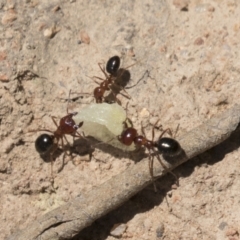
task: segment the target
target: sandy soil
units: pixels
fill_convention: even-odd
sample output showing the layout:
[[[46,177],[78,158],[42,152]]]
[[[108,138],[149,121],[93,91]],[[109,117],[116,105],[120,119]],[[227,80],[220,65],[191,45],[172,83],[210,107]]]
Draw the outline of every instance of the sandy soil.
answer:
[[[1,143],[0,156],[0,239],[4,239],[19,228],[24,228],[39,216],[102,183],[135,163],[129,158],[130,154],[117,150],[113,154],[96,149],[92,160],[87,162],[88,156],[75,155],[73,161],[68,157],[64,169],[55,176],[56,191],[52,192],[50,180],[50,163],[44,161],[35,150],[34,143],[40,132],[26,133],[30,130],[42,128],[55,129],[51,116],[62,117],[66,114],[68,93],[71,88],[77,97],[70,105],[71,110],[81,111],[81,108],[94,101],[92,93],[97,84],[88,76],[103,76],[98,66],[100,62],[105,63],[113,55],[123,56],[122,66],[135,65],[130,68],[131,78],[128,91],[132,98],[129,102],[128,114],[139,131],[142,121],[149,138],[151,134],[151,129],[156,119],[160,119],[162,126],[174,129],[180,124],[179,135],[197,126],[207,119],[237,103],[240,96],[239,62],[240,44],[240,2],[228,0],[203,1],[199,0],[143,1],[55,1],[33,0],[19,1],[10,0],[0,3],[0,139]],[[115,211],[98,220],[94,224],[74,238],[74,240],[108,240],[115,239],[111,234],[111,230],[115,224],[123,223],[127,224],[118,237],[122,239],[221,239],[238,240],[240,232],[239,191],[240,184],[239,137],[235,135],[229,140],[173,171],[179,176],[180,187],[173,188],[175,181],[171,175],[167,175],[157,182],[158,192],[154,192],[151,185]],[[61,164],[61,154],[54,163],[55,173]],[[119,96],[124,107],[128,99]]]

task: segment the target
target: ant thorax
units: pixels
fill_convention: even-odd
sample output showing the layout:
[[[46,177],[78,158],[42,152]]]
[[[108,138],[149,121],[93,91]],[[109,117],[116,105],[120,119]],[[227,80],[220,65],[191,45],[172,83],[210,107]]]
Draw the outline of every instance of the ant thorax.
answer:
[[[118,56],[113,56],[108,60],[105,69],[102,64],[98,63],[100,69],[104,76],[104,78],[96,76],[93,77],[94,81],[100,86],[96,87],[93,92],[93,95],[96,101],[96,103],[108,102],[108,103],[112,102],[116,102],[120,103],[120,101],[117,97],[118,93],[129,99],[131,98],[129,94],[128,95],[125,89],[126,86],[129,82],[131,78],[131,73],[126,69],[132,66],[132,65],[129,66],[125,68],[120,68],[121,62],[120,57]],[[102,82],[97,82],[100,81]]]

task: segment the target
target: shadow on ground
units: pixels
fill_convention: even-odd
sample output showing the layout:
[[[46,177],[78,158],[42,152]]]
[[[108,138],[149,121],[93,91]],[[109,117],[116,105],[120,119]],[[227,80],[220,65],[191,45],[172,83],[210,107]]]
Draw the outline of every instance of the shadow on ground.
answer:
[[[117,209],[111,212],[105,216],[97,220],[90,226],[86,228],[71,240],[105,240],[109,235],[112,228],[115,224],[122,223],[126,223],[129,221],[137,214],[148,211],[152,209],[156,206],[160,205],[165,198],[167,193],[172,189],[172,185],[175,183],[175,179],[169,174],[168,174],[156,182],[158,190],[157,194],[155,193],[152,185],[150,185],[130,199],[130,200],[123,205]],[[239,131],[234,133],[226,140],[224,142],[196,157],[183,164],[174,171],[176,175],[182,178],[185,178],[191,175],[194,170],[195,166],[208,165],[213,165],[218,162],[224,159],[225,155],[239,148],[240,144],[239,135]]]

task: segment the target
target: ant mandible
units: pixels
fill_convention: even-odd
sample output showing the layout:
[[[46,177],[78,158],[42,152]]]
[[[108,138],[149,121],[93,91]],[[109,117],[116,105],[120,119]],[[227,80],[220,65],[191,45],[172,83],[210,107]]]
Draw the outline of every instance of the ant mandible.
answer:
[[[104,99],[104,96],[105,92],[111,90],[111,88],[117,78],[119,74],[120,61],[120,57],[118,56],[112,56],[108,61],[106,65],[106,71],[103,68],[99,62],[98,64],[99,66],[104,75],[105,75],[106,79],[104,79],[95,76],[94,78],[96,78],[103,81],[100,84],[97,82],[100,86],[95,88],[93,92],[94,97],[96,101],[96,103],[102,103]],[[113,91],[114,98],[115,96],[116,101],[118,101],[117,97],[116,99],[116,95]],[[125,69],[124,68],[122,74],[128,68],[132,66],[132,65]],[[121,90],[125,90],[121,86],[117,86],[121,88]],[[124,96],[128,98],[130,97],[120,93]]]
[[[61,141],[61,146],[64,151],[64,143],[63,138],[67,143],[69,146],[69,143],[65,135],[71,135],[71,136],[80,138],[83,137],[77,130],[83,125],[83,122],[76,124],[74,120],[73,121],[73,116],[77,115],[77,112],[69,113],[67,107],[67,115],[63,117],[60,119],[59,124],[57,124],[56,117],[51,116],[53,122],[56,126],[58,128],[54,131],[46,129],[39,129],[33,132],[39,131],[43,131],[52,133],[52,135],[46,134],[42,134],[36,139],[35,143],[35,147],[38,152],[42,155],[50,152],[51,167],[51,171],[52,177],[53,179],[53,155],[59,146],[60,145],[59,141]],[[70,92],[69,95],[70,97]]]
[[[181,149],[180,145],[175,139],[166,137],[161,137],[167,132],[171,135],[172,135],[171,130],[168,128],[162,132],[157,141],[154,141],[154,134],[155,136],[154,129],[155,129],[157,125],[159,120],[155,123],[152,129],[152,140],[147,140],[145,132],[143,126],[141,126],[142,134],[144,135],[139,135],[133,125],[132,121],[128,118],[123,122],[124,126],[124,129],[121,134],[121,135],[118,136],[118,140],[123,144],[129,146],[133,143],[138,147],[142,147],[143,146],[147,148],[149,157],[149,169],[152,180],[153,181],[154,180],[153,171],[153,165],[154,155],[156,155],[158,160],[164,169],[168,169],[167,168],[160,158],[159,153],[164,155],[167,156],[172,156],[177,155],[180,153]],[[170,171],[169,172],[177,179],[176,175]],[[154,190],[157,191],[155,184],[153,184],[154,186]],[[127,121],[127,119],[130,124],[132,126],[128,126]],[[159,152],[158,152],[154,149],[157,148]]]

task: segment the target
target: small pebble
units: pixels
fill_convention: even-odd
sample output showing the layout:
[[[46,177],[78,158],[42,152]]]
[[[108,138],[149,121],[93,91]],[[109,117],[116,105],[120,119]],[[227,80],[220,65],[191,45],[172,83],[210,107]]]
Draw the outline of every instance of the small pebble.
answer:
[[[115,224],[112,229],[110,233],[111,236],[116,237],[121,237],[126,230],[127,226],[126,224]]]
[[[58,5],[56,6],[51,10],[54,12],[56,12],[60,10],[62,8]]]
[[[205,3],[207,4],[200,4],[196,5],[195,10],[197,13],[202,13],[207,11],[212,12],[216,11],[215,10],[215,9],[211,4]]]
[[[53,36],[53,30],[51,28],[47,28],[46,30],[45,28],[44,35],[45,37],[50,38]]]
[[[150,116],[150,115],[149,111],[145,108],[143,108],[139,114],[140,119],[141,118],[145,118]]]
[[[44,33],[43,33],[46,38],[53,38],[56,34],[56,33],[60,31],[60,28],[57,28],[55,25],[51,27],[44,30]]]
[[[150,231],[150,230],[152,226],[153,225],[151,220],[149,219],[145,219],[143,224],[146,230],[149,231]]]
[[[9,138],[6,138],[2,141],[1,146],[1,150],[0,150],[2,153],[6,153],[10,152],[14,145],[14,143],[13,139]]]
[[[188,11],[189,0],[174,0],[173,3],[174,6],[175,4],[175,7],[180,9],[182,11]]]
[[[5,24],[11,23],[17,19],[17,13],[12,9],[11,9],[5,13],[2,18],[2,24],[7,25]]]
[[[1,75],[0,76],[0,81],[4,82],[8,82],[9,81],[9,77],[7,75],[3,74]]]
[[[11,3],[8,7],[8,9],[14,9],[15,8],[15,4]]]
[[[198,38],[194,41],[194,45],[200,45],[204,44],[204,40],[200,37]]]
[[[7,168],[8,164],[6,160],[6,162],[1,161],[0,164],[0,172],[3,173],[7,172]]]
[[[238,230],[235,228],[230,228],[226,231],[225,235],[227,236],[231,236],[238,235]]]
[[[86,31],[84,30],[80,32],[80,38],[81,42],[86,44],[90,44],[90,38]]]

